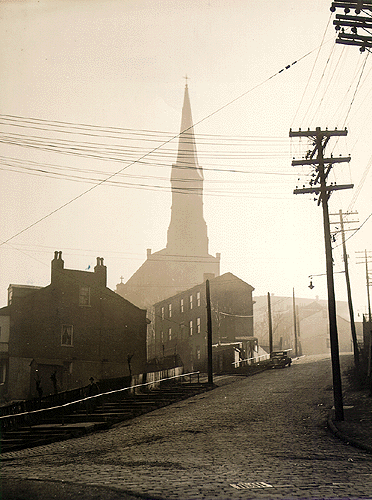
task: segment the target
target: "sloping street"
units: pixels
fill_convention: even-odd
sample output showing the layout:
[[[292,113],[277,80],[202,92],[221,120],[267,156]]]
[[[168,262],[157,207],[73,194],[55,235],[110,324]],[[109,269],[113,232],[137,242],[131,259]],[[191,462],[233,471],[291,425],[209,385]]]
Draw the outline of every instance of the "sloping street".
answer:
[[[142,416],[97,434],[27,450],[2,454],[3,499],[84,498],[113,500],[138,497],[169,500],[210,499],[362,499],[372,498],[372,455],[352,447],[339,440],[328,431],[326,423],[333,401],[330,359],[305,357],[295,361],[290,368],[266,371],[251,377],[215,379],[218,387],[213,390]],[[352,363],[352,356],[341,356],[342,370]]]

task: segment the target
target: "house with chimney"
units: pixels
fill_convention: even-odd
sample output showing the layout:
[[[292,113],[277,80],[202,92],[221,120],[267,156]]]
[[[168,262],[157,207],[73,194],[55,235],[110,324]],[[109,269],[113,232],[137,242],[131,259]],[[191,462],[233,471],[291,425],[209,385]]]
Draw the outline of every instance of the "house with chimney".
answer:
[[[8,289],[8,305],[0,309],[0,396],[2,400],[23,399],[37,395],[36,386],[41,386],[44,395],[87,385],[90,378],[100,379],[122,377],[143,372],[146,362],[146,334],[147,326],[146,311],[134,305],[107,287],[107,269],[102,258],[98,258],[94,272],[66,269],[62,257],[62,252],[55,252],[51,265],[51,283],[45,287],[34,287],[19,285],[10,285]]]

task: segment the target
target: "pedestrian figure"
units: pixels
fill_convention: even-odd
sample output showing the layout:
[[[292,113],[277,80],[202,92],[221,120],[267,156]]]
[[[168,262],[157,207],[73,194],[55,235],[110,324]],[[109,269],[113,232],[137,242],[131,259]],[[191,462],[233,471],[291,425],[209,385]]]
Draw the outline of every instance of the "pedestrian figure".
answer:
[[[41,400],[43,394],[43,390],[41,386],[41,381],[42,380],[38,379],[34,382],[36,382],[36,390],[38,394],[39,399]]]
[[[133,359],[134,354],[128,354],[127,359],[129,371],[129,375],[130,377],[132,376],[131,363],[132,357]]]
[[[55,394],[59,393],[58,392],[57,383],[56,371],[54,371],[50,377],[51,380],[53,385],[54,393]]]
[[[89,378],[90,383],[87,389],[87,396],[90,397],[94,396],[98,394],[99,394],[99,389],[98,385],[95,381],[94,377],[90,377],[90,380]],[[91,413],[93,411],[97,404],[97,398],[91,398],[93,399],[88,399],[86,403],[86,409],[87,413]]]
[[[90,380],[90,384],[88,387],[88,396],[91,396],[99,394],[99,389],[98,385],[95,381],[94,377],[90,377],[89,382]]]

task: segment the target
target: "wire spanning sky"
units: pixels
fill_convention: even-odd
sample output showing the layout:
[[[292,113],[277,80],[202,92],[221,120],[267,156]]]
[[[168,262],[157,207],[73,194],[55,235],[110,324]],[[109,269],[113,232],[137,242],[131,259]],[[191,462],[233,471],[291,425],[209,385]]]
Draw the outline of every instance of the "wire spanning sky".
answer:
[[[2,208],[1,213],[0,280],[1,305],[6,305],[6,289],[10,283],[46,286],[50,281],[50,264],[54,250],[62,250],[66,268],[92,269],[98,256],[103,257],[108,268],[108,286],[114,290],[120,280],[126,281],[145,260],[147,247],[155,251],[165,247],[171,205],[170,170],[176,159],[184,86],[188,81],[199,163],[204,169],[204,213],[208,228],[210,254],[221,253],[221,272],[231,272],[255,287],[255,294],[291,295],[293,287],[297,297],[326,298],[325,261],[321,210],[311,195],[293,195],[293,188],[309,184],[311,168],[290,166],[293,158],[300,159],[313,146],[305,139],[289,139],[289,128],[348,128],[347,138],[333,138],[326,149],[329,154],[352,157],[350,164],[335,164],[329,182],[354,183],[354,190],[334,192],[330,200],[330,213],[359,211],[348,219],[360,221],[346,226],[354,229],[366,221],[358,232],[347,232],[353,296],[356,311],[366,312],[365,266],[357,264],[357,251],[372,250],[371,223],[371,163],[372,56],[355,48],[336,45],[330,3],[324,0],[284,0],[276,2],[226,0],[88,0],[48,0],[15,2],[3,0],[0,5],[0,66],[0,167]],[[336,235],[334,246],[335,272],[343,269],[340,235]],[[346,300],[346,289],[342,272],[335,274],[337,300]],[[316,288],[308,289],[310,274]]]

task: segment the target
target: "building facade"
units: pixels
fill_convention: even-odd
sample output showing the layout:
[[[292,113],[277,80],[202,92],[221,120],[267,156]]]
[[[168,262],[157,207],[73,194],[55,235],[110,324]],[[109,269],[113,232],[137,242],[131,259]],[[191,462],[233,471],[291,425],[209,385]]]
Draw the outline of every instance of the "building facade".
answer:
[[[293,297],[282,297],[271,295],[271,312],[273,339],[273,349],[291,349],[294,356],[297,339],[297,355],[325,354],[331,353],[327,300],[295,298],[295,315],[293,309]],[[350,322],[348,318],[348,306],[346,302],[337,301],[336,305],[337,313],[337,323],[339,352],[352,352],[352,342]],[[268,309],[266,296],[255,297],[255,333],[259,340],[260,345],[268,348],[269,344]],[[295,337],[294,320],[296,316],[296,340]]]
[[[207,361],[207,322],[206,281],[200,284],[155,304],[155,336],[154,340],[155,356],[160,359],[165,356],[174,355],[180,356],[185,370],[205,370]],[[214,278],[210,276],[210,288],[212,323],[212,344],[223,344],[251,339],[253,335],[253,308],[252,293],[254,288],[229,272]]]
[[[91,376],[97,379],[120,377],[143,372],[146,362],[146,334],[147,326],[146,311],[137,307],[115,293],[106,286],[107,270],[102,258],[98,258],[93,272],[65,269],[61,252],[56,252],[51,264],[51,284],[43,288],[10,285],[8,292],[8,305],[0,310],[1,345],[0,389],[3,399],[23,399],[36,395],[37,381],[42,388],[44,395],[54,392],[87,385]]]

